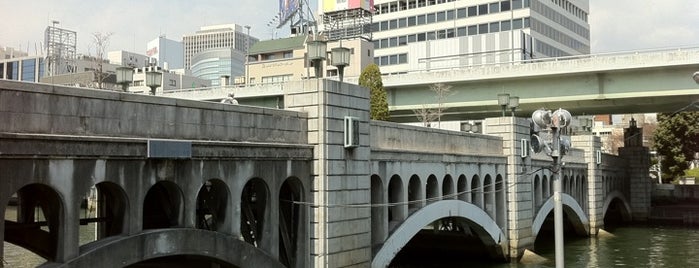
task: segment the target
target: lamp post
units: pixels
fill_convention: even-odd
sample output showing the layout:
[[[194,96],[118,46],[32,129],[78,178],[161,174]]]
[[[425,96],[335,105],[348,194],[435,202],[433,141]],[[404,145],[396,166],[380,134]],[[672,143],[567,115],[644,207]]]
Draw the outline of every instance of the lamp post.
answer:
[[[162,78],[162,73],[157,71],[147,71],[145,77],[146,82],[146,86],[150,87],[151,91],[151,95],[156,95],[156,88],[160,86],[161,86]]]
[[[331,61],[331,65],[335,66],[338,70],[339,80],[341,82],[343,81],[344,71],[344,67],[351,65],[350,64],[350,49],[342,46],[340,42],[340,46],[331,50],[331,55],[332,57]]]
[[[539,127],[543,129],[550,128],[552,133],[552,141],[549,143],[542,143],[540,138],[534,133],[531,138],[532,150],[537,153],[542,151],[546,147],[548,153],[552,158],[552,178],[554,181],[554,223],[555,245],[555,262],[557,268],[564,268],[564,254],[563,245],[564,241],[563,232],[563,221],[562,198],[561,192],[562,186],[560,173],[561,167],[560,161],[570,148],[570,138],[560,136],[560,129],[567,127],[573,118],[567,110],[559,109],[554,112],[542,109],[539,109],[532,114],[532,121]]]
[[[508,104],[508,106],[511,110],[511,116],[514,117],[516,108],[518,108],[519,104],[519,97],[515,96],[511,96],[509,99]]]
[[[506,109],[509,103],[510,95],[506,93],[500,93],[502,94],[498,94],[498,105],[502,107],[502,117],[505,117]]]
[[[245,27],[247,31],[246,40],[246,49],[245,47],[246,52],[246,56],[245,63],[246,67],[245,76],[245,82],[246,88],[249,84],[249,48],[250,30],[251,26],[247,25],[243,27]]]
[[[116,83],[120,85],[121,85],[123,91],[126,92],[128,91],[128,85],[133,82],[133,68],[124,66],[120,66],[116,68]]]
[[[323,72],[322,64],[321,62],[326,59],[327,44],[325,41],[317,40],[309,41],[307,43],[308,59],[313,63],[315,72],[316,78],[322,78],[323,76],[322,72]]]

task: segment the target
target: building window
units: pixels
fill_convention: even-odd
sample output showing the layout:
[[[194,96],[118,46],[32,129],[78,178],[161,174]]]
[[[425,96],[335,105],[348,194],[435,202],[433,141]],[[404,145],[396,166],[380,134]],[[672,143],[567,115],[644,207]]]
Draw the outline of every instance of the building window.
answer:
[[[484,5],[479,5],[478,8],[478,15],[483,15],[488,14],[488,5],[486,4],[482,4]]]
[[[477,15],[477,7],[475,6],[471,6],[469,7],[468,8],[468,17],[478,16]]]
[[[433,13],[429,13],[428,15],[427,13],[427,18],[426,20],[428,24],[430,23],[434,23],[435,21],[435,14]]]
[[[457,17],[458,19],[465,18],[467,17],[467,13],[466,8],[459,8],[461,9],[457,9]]]
[[[488,33],[488,24],[486,23],[482,24],[479,24],[478,27],[478,34],[484,34]]]
[[[414,17],[408,17],[407,20],[407,26],[415,26],[416,24],[416,17],[412,16]]]
[[[489,6],[489,12],[491,13],[495,13],[499,12],[499,7],[500,7],[499,3],[495,2],[497,3],[490,3]]]

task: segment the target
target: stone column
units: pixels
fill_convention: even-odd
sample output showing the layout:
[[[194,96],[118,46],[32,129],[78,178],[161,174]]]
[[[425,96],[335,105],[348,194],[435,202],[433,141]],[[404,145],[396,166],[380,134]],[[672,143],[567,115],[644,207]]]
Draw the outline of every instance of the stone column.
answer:
[[[600,137],[588,135],[590,136],[572,136],[571,139],[573,148],[575,148],[584,150],[584,157],[587,164],[587,188],[582,192],[587,195],[587,206],[588,208],[587,215],[589,219],[590,229],[590,235],[596,235],[600,229],[604,228],[604,213],[603,208],[605,199],[604,184],[602,177],[602,173],[601,164],[597,164],[597,151],[601,150],[602,143]]]
[[[369,266],[371,261],[371,234],[370,185],[369,102],[369,90],[358,86],[324,79],[314,79],[290,83],[286,85],[285,106],[289,110],[308,112],[308,143],[314,146],[314,155],[312,177],[313,185],[311,190],[313,206],[311,208],[311,266],[319,267]],[[344,148],[344,116],[352,116],[359,120],[359,147],[350,149]]]
[[[625,194],[628,194],[631,209],[632,221],[645,221],[649,218],[651,193],[652,189],[649,171],[650,163],[650,156],[649,149],[642,144],[643,139],[642,132],[642,128],[636,127],[636,121],[631,119],[629,128],[624,129],[624,147],[619,147],[619,156],[627,161],[627,175],[628,183],[625,184],[629,189],[623,189]]]
[[[483,126],[484,134],[499,136],[503,138],[503,155],[507,157],[507,177],[504,179],[506,183],[507,224],[507,226],[501,226],[509,238],[509,258],[515,259],[522,255],[525,249],[529,249],[533,248],[535,239],[532,232],[532,224],[534,217],[532,194],[532,186],[533,176],[528,174],[531,168],[531,156],[524,158],[521,157],[522,150],[521,145],[521,140],[525,139],[529,140],[530,128],[529,121],[523,118],[509,117],[500,117],[498,118],[489,118],[484,121]]]

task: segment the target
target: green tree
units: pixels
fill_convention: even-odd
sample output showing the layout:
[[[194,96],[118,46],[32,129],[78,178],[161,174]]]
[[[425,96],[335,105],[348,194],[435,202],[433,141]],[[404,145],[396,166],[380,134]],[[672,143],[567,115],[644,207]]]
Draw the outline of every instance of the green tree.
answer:
[[[378,66],[373,63],[364,68],[359,78],[359,85],[370,89],[370,113],[371,119],[385,121],[389,119],[389,113],[387,99],[387,94],[383,86],[381,77],[381,73]]]
[[[659,155],[662,156],[661,164],[663,173],[675,178],[683,175],[688,166],[688,161],[691,161],[695,152],[699,152],[699,112],[680,112],[672,114],[658,114],[658,125],[653,137],[654,146]]]

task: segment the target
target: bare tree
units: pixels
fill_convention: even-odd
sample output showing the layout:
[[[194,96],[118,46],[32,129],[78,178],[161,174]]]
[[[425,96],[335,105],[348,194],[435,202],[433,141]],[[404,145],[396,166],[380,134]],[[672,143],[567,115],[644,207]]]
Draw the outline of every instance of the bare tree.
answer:
[[[444,112],[448,108],[444,107],[444,103],[447,97],[451,95],[451,90],[452,86],[441,83],[437,83],[430,86],[430,90],[436,93],[436,97],[437,103],[436,114],[438,122],[438,127],[441,127],[441,118]]]
[[[94,32],[92,34],[92,38],[89,50],[91,60],[93,61],[93,71],[95,75],[96,88],[100,89],[104,88],[104,80],[110,75],[104,71],[104,65],[106,62],[106,55],[110,40],[110,38],[114,33],[108,33]]]
[[[431,127],[431,122],[432,122],[439,117],[438,116],[437,109],[431,108],[430,108],[425,104],[423,104],[421,108],[417,109],[413,109],[413,112],[423,125],[423,126],[427,127]]]
[[[429,108],[428,104],[423,104],[421,108],[417,109],[413,109],[413,112],[423,125],[427,127],[431,127],[431,122],[438,121],[438,127],[442,126],[441,125],[441,118],[447,108],[444,105],[446,98],[451,95],[451,86],[441,83],[435,83],[437,84],[430,85],[429,89],[435,93],[436,108]]]

